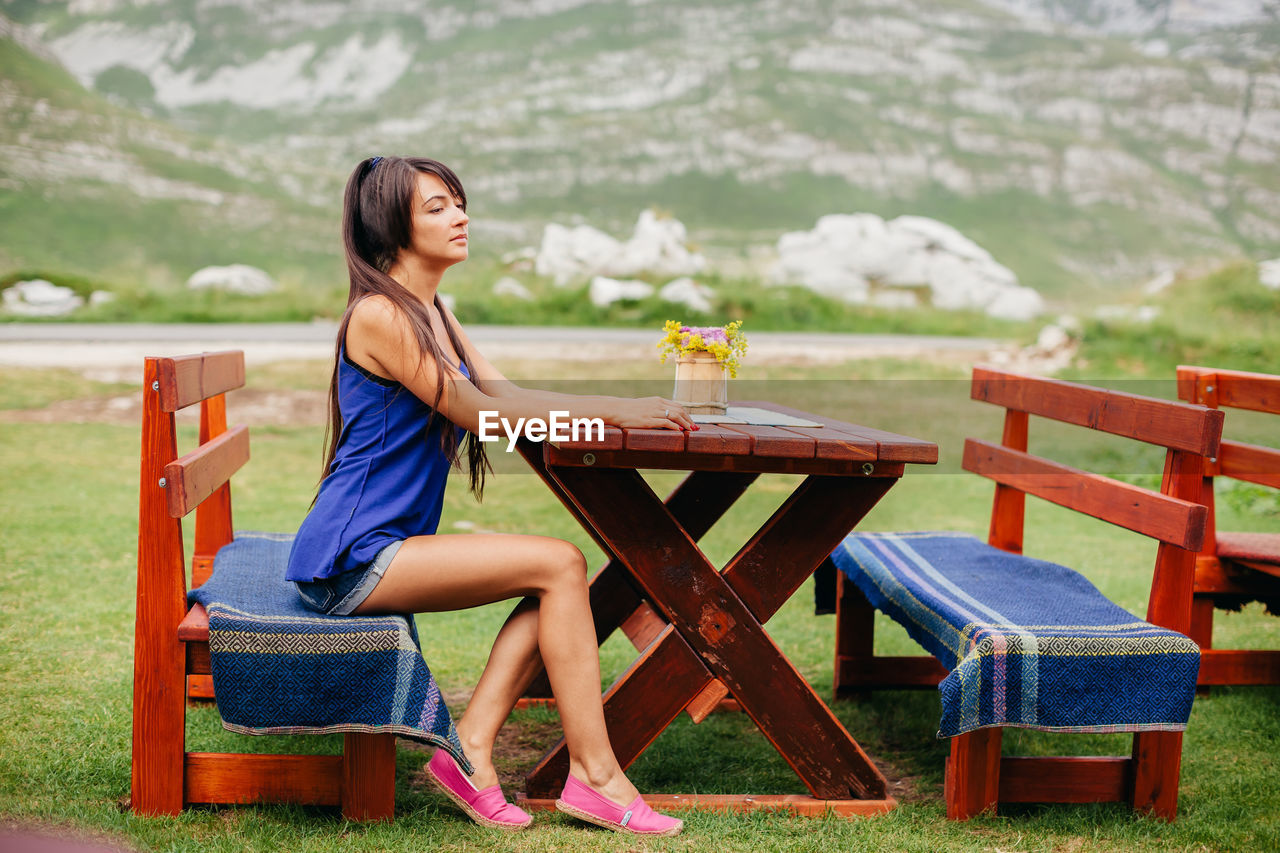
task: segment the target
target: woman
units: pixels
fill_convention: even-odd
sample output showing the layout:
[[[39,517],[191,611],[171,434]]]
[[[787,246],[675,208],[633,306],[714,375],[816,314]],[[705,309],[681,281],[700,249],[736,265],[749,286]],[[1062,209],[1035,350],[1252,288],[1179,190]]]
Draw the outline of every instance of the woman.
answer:
[[[374,157],[357,165],[345,190],[343,228],[350,281],[349,303],[337,337],[325,475],[312,509],[296,536],[287,573],[313,609],[340,615],[457,610],[511,598],[522,599],[501,629],[457,732],[475,771],[469,780],[445,751],[438,749],[428,765],[428,777],[478,823],[512,830],[528,826],[531,816],[503,799],[491,758],[498,730],[539,669],[545,667],[558,707],[570,756],[570,774],[556,807],[569,814],[625,833],[675,835],[683,822],[652,812],[623,772],[611,750],[602,712],[598,651],[589,605],[585,558],[573,544],[537,535],[436,535],[447,470],[465,454],[472,490],[479,496],[488,462],[477,434],[482,411],[515,423],[519,417],[548,419],[553,410],[622,427],[697,429],[686,411],[670,400],[579,396],[522,389],[507,380],[478,352],[436,293],[445,270],[468,257],[466,196],[457,176],[443,164],[423,158]]]

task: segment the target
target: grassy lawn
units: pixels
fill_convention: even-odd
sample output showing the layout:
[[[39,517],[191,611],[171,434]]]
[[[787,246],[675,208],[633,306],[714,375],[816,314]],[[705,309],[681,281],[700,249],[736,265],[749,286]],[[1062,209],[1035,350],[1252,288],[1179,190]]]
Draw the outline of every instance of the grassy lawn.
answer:
[[[882,692],[866,700],[833,703],[836,715],[889,775],[902,805],[887,816],[856,820],[686,813],[686,832],[677,838],[632,841],[544,812],[529,832],[511,836],[475,827],[421,779],[429,751],[399,743],[396,821],[372,826],[345,823],[335,810],[277,806],[190,809],[177,818],[139,818],[128,812],[138,430],[132,422],[39,422],[29,411],[68,397],[117,396],[128,392],[58,371],[10,371],[0,374],[0,561],[0,831],[20,827],[62,832],[144,850],[820,850],[852,849],[953,850],[1276,849],[1280,834],[1280,689],[1220,689],[1197,701],[1185,740],[1179,820],[1171,825],[1136,817],[1119,805],[1011,807],[1002,816],[947,824],[940,797],[946,742],[934,738],[939,709],[933,692]],[[912,470],[865,521],[865,529],[947,528],[984,534],[991,490],[984,480],[957,472],[960,437],[998,435],[1000,413],[968,401],[963,369],[879,362],[762,370],[763,384],[749,393],[840,412],[862,422],[940,441],[943,459],[936,470]],[[642,791],[682,793],[804,793],[799,780],[744,715],[716,714],[697,727],[681,717],[629,771]],[[1142,613],[1154,548],[1143,538],[1031,501],[1026,552],[1074,564],[1123,607]],[[236,480],[236,526],[243,529],[294,530],[306,511],[319,462],[321,431],[316,423],[255,428],[252,461]],[[537,532],[573,540],[597,566],[603,556],[543,485],[511,459],[501,459],[483,504],[476,505],[456,477],[447,492],[441,531]],[[507,606],[419,617],[425,655],[454,711],[462,711]],[[814,616],[806,587],[768,623],[770,634],[822,696],[830,696],[834,617]],[[790,492],[794,477],[764,477],[702,542],[712,559],[722,564]],[[340,751],[340,738],[246,738],[222,731],[213,708],[189,713],[189,750]],[[500,748],[508,790],[559,735],[554,713],[541,710],[514,714]],[[1223,494],[1219,523],[1225,528],[1280,530],[1280,507],[1261,490],[1235,489]],[[1128,742],[1123,736],[1061,737],[1009,729],[1007,751],[1124,753]],[[1220,644],[1280,648],[1280,621],[1254,608],[1220,617]],[[250,377],[250,386],[303,394],[323,387],[322,365],[273,365]],[[1063,446],[1063,456],[1088,457],[1119,476],[1139,476],[1153,461],[1103,444]],[[615,635],[601,649],[606,684],[635,656],[626,640]],[[883,653],[914,653],[905,633],[886,622],[877,642]],[[539,367],[540,378],[575,380],[574,367]],[[650,482],[663,494],[679,480],[675,474],[653,474]]]

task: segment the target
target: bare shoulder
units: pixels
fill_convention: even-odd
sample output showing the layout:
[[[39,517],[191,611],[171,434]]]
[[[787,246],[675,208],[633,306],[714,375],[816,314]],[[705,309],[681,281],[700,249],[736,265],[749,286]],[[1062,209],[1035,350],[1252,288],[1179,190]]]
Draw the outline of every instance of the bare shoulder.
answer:
[[[384,296],[370,295],[360,300],[352,309],[346,333],[345,344],[348,357],[361,366],[382,376],[396,377],[405,342],[411,335],[409,323],[403,312]]]
[[[381,327],[388,327],[405,321],[403,314],[387,297],[379,294],[372,294],[359,300],[352,309],[350,325],[359,327],[365,330],[371,330]]]

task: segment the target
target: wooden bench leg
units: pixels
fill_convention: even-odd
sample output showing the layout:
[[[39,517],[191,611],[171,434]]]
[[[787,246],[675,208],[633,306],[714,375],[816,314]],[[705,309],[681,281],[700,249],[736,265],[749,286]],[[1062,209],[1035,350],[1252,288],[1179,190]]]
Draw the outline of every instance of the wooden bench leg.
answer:
[[[836,571],[836,657],[833,688],[836,695],[851,691],[857,687],[857,683],[849,683],[844,676],[842,662],[851,659],[867,662],[874,658],[874,634],[875,610],[858,588],[842,572]]]
[[[1134,735],[1133,746],[1134,785],[1132,805],[1135,810],[1148,813],[1168,821],[1173,821],[1176,815],[1183,732],[1141,732]]]
[[[1188,636],[1203,649],[1212,649],[1212,636],[1214,617],[1214,607],[1213,600],[1208,597],[1197,597],[1193,599],[1191,626]]]
[[[347,733],[344,742],[342,790],[342,813],[348,820],[359,821],[391,820],[394,816],[395,786],[395,736],[391,734]]]
[[[1002,736],[1002,728],[983,728],[951,738],[951,753],[947,761],[944,788],[948,820],[967,820],[988,811],[994,813],[998,802]]]

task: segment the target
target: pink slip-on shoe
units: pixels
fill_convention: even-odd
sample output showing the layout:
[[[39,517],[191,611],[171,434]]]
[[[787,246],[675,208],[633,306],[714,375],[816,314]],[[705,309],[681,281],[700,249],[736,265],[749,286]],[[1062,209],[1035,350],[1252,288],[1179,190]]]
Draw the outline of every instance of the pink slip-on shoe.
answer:
[[[427,766],[427,778],[479,825],[506,830],[519,830],[529,825],[532,820],[531,815],[506,801],[499,785],[495,784],[482,790],[477,789],[458,767],[450,755],[444,749],[438,749],[433,755]]]
[[[680,834],[684,821],[656,813],[638,796],[627,806],[618,805],[594,790],[573,776],[569,775],[562,793],[555,805],[559,811],[580,819],[617,832],[647,835],[672,836]]]

